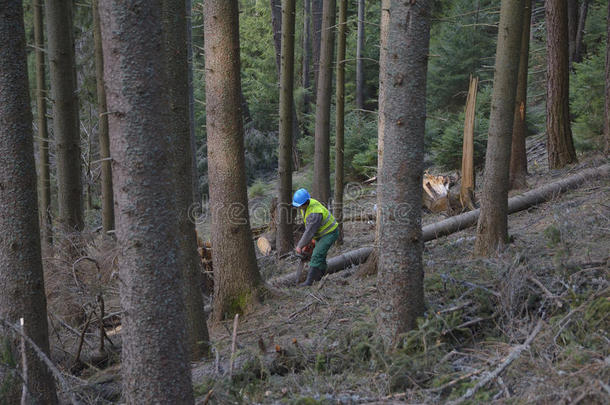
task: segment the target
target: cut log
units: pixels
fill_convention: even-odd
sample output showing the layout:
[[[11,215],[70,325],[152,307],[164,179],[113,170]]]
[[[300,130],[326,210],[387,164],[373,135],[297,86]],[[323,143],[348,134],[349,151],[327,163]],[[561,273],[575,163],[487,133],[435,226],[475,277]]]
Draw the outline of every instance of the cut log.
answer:
[[[448,194],[450,181],[449,177],[432,175],[424,172],[423,179],[423,205],[429,210],[434,213],[445,212],[450,209]]]
[[[576,187],[586,181],[601,177],[608,177],[610,173],[610,164],[606,164],[596,168],[586,169],[574,175],[508,199],[508,213],[510,214],[521,211],[535,205],[545,202],[566,191]],[[481,210],[477,209],[433,224],[422,227],[422,235],[425,242],[466,229],[476,224]],[[328,265],[327,274],[331,274],[365,262],[373,250],[373,247],[365,247],[328,259]],[[269,281],[272,285],[284,287],[294,285],[295,272]]]
[[[257,247],[261,253],[265,256],[269,256],[274,249],[275,251],[276,239],[276,234],[275,230],[264,233],[258,238],[256,243]]]

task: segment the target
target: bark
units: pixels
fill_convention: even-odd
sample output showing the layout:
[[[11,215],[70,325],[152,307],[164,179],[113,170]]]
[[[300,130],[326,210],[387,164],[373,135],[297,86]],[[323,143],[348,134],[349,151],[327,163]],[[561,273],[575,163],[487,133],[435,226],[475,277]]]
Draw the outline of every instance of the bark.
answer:
[[[113,184],[117,191],[116,232],[121,252],[118,258],[122,315],[122,376],[124,401],[129,404],[160,403],[190,404],[194,403],[188,355],[186,327],[186,313],[183,296],[184,282],[179,260],[180,238],[175,192],[176,186],[171,143],[175,141],[171,132],[167,80],[165,69],[161,14],[162,0],[106,0],[99,3],[104,55],[104,71],[109,115],[110,151],[113,158]]]
[[[334,28],[336,16],[336,0],[324,0],[323,7],[323,20],[321,38],[320,63],[317,85],[316,100],[314,163],[313,197],[324,204],[328,204],[330,199],[330,117],[332,82],[332,63],[334,47]]]
[[[383,89],[379,104],[379,136],[384,146],[382,159],[378,169],[377,204],[378,221],[379,271],[377,282],[379,294],[379,309],[377,319],[379,333],[387,346],[396,344],[399,335],[415,327],[417,318],[423,315],[424,308],[421,219],[422,187],[426,106],[426,83],[430,29],[430,2],[406,2],[398,0],[382,0],[380,75],[380,85]]]
[[[104,86],[103,67],[103,54],[100,24],[98,6],[98,0],[93,0],[92,5],[95,52],[96,79],[97,87],[97,100],[99,123],[99,141],[101,165],[101,183],[102,205],[102,221],[103,231],[107,232],[114,229],[114,206],[112,180],[112,174],[110,157],[106,95]]]
[[[56,155],[58,194],[58,221],[67,231],[82,230],[84,225],[83,219],[81,169],[81,159],[80,134],[74,49],[72,30],[72,3],[67,1],[45,0],[45,9],[47,21],[48,53],[53,104],[53,125],[56,142]]]
[[[343,204],[344,182],[344,161],[345,101],[345,69],[346,45],[347,0],[339,0],[339,12],[336,69],[336,128],[335,151],[335,180],[333,212],[339,228],[339,237],[338,242],[342,244],[343,238]]]
[[[310,68],[311,60],[311,13],[311,0],[303,0],[304,7],[303,20],[304,21],[303,32],[303,44],[302,42],[303,49],[302,72],[302,86],[304,90],[303,103],[303,110],[302,112],[304,117],[309,114],[310,108],[310,94],[311,89],[310,78],[311,72]],[[302,127],[304,137],[305,136],[309,135],[305,124]]]
[[[605,152],[607,155],[610,154],[610,1],[608,6],[607,21],[607,35],[606,54],[605,77],[605,110],[604,114]]]
[[[460,200],[462,208],[467,208],[474,209],[474,196],[475,184],[474,161],[474,132],[476,113],[476,103],[478,84],[478,79],[471,76],[465,114],[465,120],[463,144],[461,175]]]
[[[282,10],[281,63],[279,113],[279,137],[278,170],[279,177],[278,186],[279,196],[278,205],[277,246],[278,256],[290,251],[293,247],[292,234],[292,165],[293,127],[293,116],[294,110],[293,106],[294,60],[295,0],[284,0]]]
[[[240,82],[238,0],[204,0],[204,19],[206,66],[206,98],[208,158],[208,172],[210,188],[210,205],[212,216],[211,232],[214,249],[214,300],[213,319],[219,321],[226,316],[231,317],[236,313],[244,313],[256,301],[261,284],[250,228],[246,187],[243,124],[239,106]]]
[[[318,81],[321,50],[322,32],[323,10],[323,4],[324,0],[311,0],[312,35],[312,49],[313,59],[314,81],[314,97],[317,97]]]
[[[34,158],[33,139],[26,59],[26,46],[22,2],[15,0],[0,0],[0,34],[3,44],[0,48],[0,229],[2,233],[0,240],[0,285],[2,289],[0,296],[0,319],[16,324],[20,318],[24,318],[24,332],[48,355],[49,349],[46,302],[41,253],[41,245],[39,229],[35,163]],[[57,400],[53,379],[47,367],[30,346],[25,352],[24,362],[27,366],[26,380],[31,397],[28,403],[41,404],[56,404]],[[19,403],[19,392],[4,392],[6,403]],[[0,341],[12,342],[3,329],[0,333]],[[16,345],[12,345],[13,353],[17,353]],[[14,385],[19,389],[20,385],[15,379]],[[5,377],[3,369],[0,373]]]
[[[179,243],[178,260],[184,279],[184,298],[186,308],[188,345],[192,361],[207,355],[209,349],[209,339],[201,287],[201,265],[197,250],[197,241],[194,223],[189,215],[193,200],[193,178],[189,101],[187,28],[185,0],[162,0],[163,37],[169,100],[170,128],[176,184],[175,193],[179,227]]]
[[[547,49],[547,75],[546,92],[547,98],[546,113],[547,147],[548,151],[549,167],[555,169],[577,161],[570,124],[569,99],[569,71],[568,48],[567,15],[567,5],[566,0],[547,0],[546,5]]]
[[[360,110],[364,110],[364,74],[362,54],[365,43],[365,0],[358,0],[357,48],[356,53],[356,107]]]
[[[573,59],[573,63],[574,62],[578,63],[582,61],[582,56],[584,48],[584,43],[583,39],[584,37],[586,18],[588,12],[589,0],[582,0],[581,6],[579,11],[578,20],[578,25],[576,34]]]
[[[51,205],[50,171],[49,158],[49,145],[47,119],[45,67],[44,52],[43,0],[34,0],[33,8],[34,14],[34,32],[36,51],[35,50],[36,64],[36,86],[37,114],[38,136],[40,158],[39,165],[39,194],[41,214],[41,224],[43,239],[48,248],[52,246],[53,240]]]
[[[578,0],[567,0],[568,14],[568,32],[569,50],[569,54],[570,66],[572,66],[574,55],[577,34],[578,24]]]
[[[514,109],[519,65],[512,62],[519,59],[521,40],[524,0],[502,0],[501,5],[499,29],[495,65],[495,69],[487,149],[486,156],[484,180],[481,198],[481,214],[477,228],[477,238],[475,244],[475,254],[486,256],[491,255],[508,242],[507,221],[507,205],[509,182],[509,171]]]
[[[525,141],[527,128],[526,121],[527,93],[528,70],[531,16],[531,2],[527,0],[525,2],[523,16],[523,26],[521,40],[520,61],[519,66],[513,124],[513,129],[509,175],[509,185],[510,189],[519,189],[527,187],[526,177],[527,173],[527,166],[526,143]]]
[[[522,211],[555,198],[560,194],[577,187],[582,184],[596,178],[604,178],[610,176],[610,163],[599,167],[584,170],[574,175],[513,197],[508,200],[508,213],[510,214]],[[422,227],[422,240],[426,242],[464,230],[476,225],[480,212],[480,208]],[[365,262],[374,249],[373,247],[365,247],[346,252],[341,255],[328,259],[328,268],[327,273],[331,274]],[[296,273],[291,273],[269,281],[273,286],[288,286],[294,283]]]
[[[199,188],[199,177],[197,167],[197,147],[195,125],[195,112],[193,66],[193,52],[192,29],[192,0],[186,0],[187,40],[188,77],[189,115],[189,125],[191,149],[192,181],[193,199],[194,203],[202,204],[202,195]]]

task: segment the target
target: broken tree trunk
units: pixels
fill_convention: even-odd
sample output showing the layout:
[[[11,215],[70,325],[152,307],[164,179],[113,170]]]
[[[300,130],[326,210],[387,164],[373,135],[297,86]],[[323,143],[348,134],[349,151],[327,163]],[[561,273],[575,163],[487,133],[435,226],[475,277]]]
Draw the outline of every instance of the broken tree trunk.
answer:
[[[465,114],[465,118],[463,144],[463,150],[461,172],[462,177],[460,191],[460,201],[463,208],[468,208],[472,211],[475,207],[473,202],[474,198],[475,181],[474,168],[474,133],[475,119],[476,103],[478,83],[478,78],[471,76]]]
[[[441,176],[435,176],[424,172],[423,179],[423,205],[429,210],[434,213],[445,212],[450,209],[449,199],[448,196],[450,181],[449,177]]]
[[[574,175],[508,199],[508,213],[510,214],[524,210],[532,206],[545,202],[566,191],[576,187],[585,181],[600,177],[606,177],[610,175],[610,164],[606,164],[596,168],[586,169]],[[466,229],[476,224],[480,213],[480,208],[463,214],[448,218],[436,223],[424,226],[422,230],[423,238],[425,242]],[[335,273],[355,265],[365,262],[374,249],[373,247],[363,247],[329,259],[328,264],[327,274]],[[273,286],[289,286],[294,284],[296,273],[291,273],[269,281]]]

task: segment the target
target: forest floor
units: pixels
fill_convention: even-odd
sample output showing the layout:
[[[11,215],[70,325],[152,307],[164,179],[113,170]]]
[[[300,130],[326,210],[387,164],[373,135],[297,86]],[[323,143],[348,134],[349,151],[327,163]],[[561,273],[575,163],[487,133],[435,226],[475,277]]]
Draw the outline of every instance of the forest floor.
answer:
[[[231,351],[233,320],[209,326],[213,350],[211,359],[192,364],[197,404],[284,404],[447,403],[458,400],[486,376],[491,380],[473,393],[471,403],[511,403],[602,404],[610,402],[610,178],[592,180],[548,202],[509,216],[510,246],[497,257],[485,259],[472,256],[476,229],[472,228],[426,243],[424,254],[426,312],[417,329],[403,336],[401,348],[386,354],[375,332],[378,294],[375,277],[357,278],[355,267],[326,277],[311,288],[283,288],[239,320],[235,353]],[[553,172],[531,159],[528,180],[531,189],[608,161],[601,156],[581,157],[581,163]],[[119,364],[102,371],[84,371],[81,377],[99,385],[90,396],[99,403],[119,395]],[[374,224],[370,222],[346,222],[344,245],[333,247],[328,257],[374,243]],[[375,187],[354,188],[346,199],[351,212],[370,209],[375,201]],[[263,258],[258,261],[265,280],[296,270],[295,261]],[[514,359],[499,376],[489,375],[508,358]],[[424,225],[443,219],[443,214],[424,216]],[[118,303],[109,297],[108,312],[116,311]],[[519,346],[529,337],[533,340],[528,347]],[[116,289],[105,289],[107,293],[116,297]],[[110,334],[116,344],[121,334]]]

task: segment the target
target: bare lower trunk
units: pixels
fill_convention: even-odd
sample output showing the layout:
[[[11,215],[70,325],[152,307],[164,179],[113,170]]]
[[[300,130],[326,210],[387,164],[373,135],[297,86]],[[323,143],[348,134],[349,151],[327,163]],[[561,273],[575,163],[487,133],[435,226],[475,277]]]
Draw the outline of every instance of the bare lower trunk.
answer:
[[[364,109],[364,78],[363,61],[362,56],[365,43],[365,0],[358,0],[357,48],[356,53],[356,105],[357,109],[362,110]]]
[[[576,41],[578,26],[578,0],[567,0],[568,14],[568,26],[569,54],[570,66],[572,66],[573,58],[576,45]]]
[[[257,298],[261,282],[256,261],[249,220],[244,157],[244,132],[239,100],[241,84],[240,75],[238,9],[238,0],[204,0],[204,18],[206,66],[206,96],[208,159],[210,192],[210,205],[212,216],[212,244],[214,248],[214,300],[213,319],[218,320],[248,311]]]
[[[0,48],[0,134],[0,241],[0,320],[18,325],[20,317],[24,319],[23,330],[44,353],[49,353],[46,299],[44,285],[36,187],[36,171],[34,158],[32,126],[26,62],[26,46],[22,2],[17,0],[2,0],[0,4],[0,37],[2,41]],[[25,378],[30,397],[27,403],[42,404],[57,404],[57,398],[53,379],[48,369],[32,348],[26,345],[24,363],[27,367]],[[16,339],[12,339],[4,328],[0,328],[0,344],[9,343],[12,353],[16,355]],[[0,395],[0,401],[7,403],[18,403],[20,391],[3,391]],[[3,390],[11,387],[3,363],[1,369]],[[2,363],[10,362],[10,354],[3,349]],[[20,387],[20,381],[15,378],[14,387]],[[15,358],[17,365],[22,363]]]
[[[577,161],[570,124],[569,101],[569,74],[567,16],[567,5],[566,0],[547,0],[546,5],[547,49],[547,101],[546,110],[547,114],[546,123],[549,166],[552,169],[560,168],[566,165]]]
[[[56,155],[58,194],[58,221],[67,231],[82,230],[84,226],[83,217],[81,170],[81,156],[79,118],[73,37],[72,32],[72,3],[67,1],[45,0],[45,9],[47,20],[48,54],[50,65],[50,74],[53,103],[53,120],[54,134],[56,141]]]
[[[524,0],[502,0],[501,5],[492,100],[491,109],[483,188],[481,196],[481,213],[477,227],[477,236],[475,244],[475,254],[487,256],[493,254],[507,243],[508,239],[507,220],[507,206],[509,182],[509,171],[515,102],[519,65],[512,62],[519,59],[521,40]]]
[[[423,315],[424,307],[421,218],[422,185],[426,102],[426,83],[429,41],[430,37],[430,2],[406,2],[398,0],[382,0],[380,65],[380,84],[381,92],[379,118],[379,137],[384,145],[383,156],[378,171],[377,206],[378,219],[379,272],[377,280],[379,299],[377,323],[379,333],[388,347],[397,343],[399,335],[415,327],[417,318]]]
[[[53,239],[51,207],[50,169],[49,162],[49,145],[47,119],[45,67],[44,54],[43,0],[35,0],[33,5],[34,11],[34,32],[36,49],[35,53],[36,57],[36,91],[39,157],[39,193],[41,216],[41,227],[43,238],[48,248],[52,247]]]
[[[531,1],[525,0],[523,19],[523,29],[522,31],[519,70],[513,122],[513,129],[510,164],[509,175],[509,185],[510,189],[518,189],[527,187],[526,177],[527,173],[527,165],[526,146],[525,141],[527,128],[526,121],[527,95],[528,67],[531,18]]]
[[[575,41],[573,60],[574,62],[578,63],[582,61],[582,56],[584,48],[584,40],[583,42],[585,27],[586,19],[588,12],[589,0],[582,0],[581,6],[579,11],[579,15],[578,24]]]
[[[93,0],[92,5],[94,28],[95,57],[99,126],[99,139],[101,166],[102,218],[102,224],[104,233],[114,229],[114,207],[111,164],[110,157],[108,126],[108,119],[105,88],[104,88],[103,65],[103,54],[101,34],[98,7],[98,0]]]
[[[121,253],[119,257],[119,270],[123,336],[122,365],[123,399],[129,404],[163,403],[194,404],[187,343],[186,314],[183,296],[184,282],[179,259],[180,244],[178,214],[176,208],[176,183],[171,144],[175,142],[170,123],[167,77],[165,70],[161,12],[162,0],[104,0],[99,7],[102,31],[107,99],[109,112],[110,148],[113,159],[113,184],[117,191],[116,230]]]
[[[335,153],[335,182],[333,210],[334,215],[339,227],[339,237],[338,242],[342,244],[343,238],[343,203],[344,181],[344,137],[345,119],[344,115],[345,107],[345,68],[346,44],[347,0],[339,0],[339,12],[338,31],[336,73],[336,130]]]
[[[317,97],[318,80],[321,50],[322,27],[323,15],[323,0],[311,0],[312,33],[312,49],[313,59],[314,81],[314,97]]]
[[[303,0],[304,7],[303,20],[304,20],[303,33],[303,44],[302,42],[303,49],[302,72],[302,86],[304,90],[303,103],[303,116],[309,114],[310,104],[310,96],[309,92],[311,91],[310,77],[311,73],[310,67],[311,61],[311,14],[311,0]],[[308,135],[308,132],[304,123],[302,127],[304,137]]]
[[[170,133],[173,139],[172,145],[176,186],[175,193],[179,227],[179,246],[178,259],[185,283],[184,296],[186,308],[188,344],[192,361],[208,354],[209,348],[209,339],[201,287],[201,267],[200,258],[197,252],[197,241],[194,224],[189,214],[193,203],[192,158],[190,124],[189,98],[186,5],[185,0],[162,0],[163,35],[170,113]]]
[[[324,204],[328,204],[330,199],[330,117],[332,82],[332,64],[334,45],[334,34],[336,15],[336,0],[323,0],[323,19],[321,40],[320,63],[317,87],[315,131],[314,164],[313,197]]]
[[[292,174],[293,118],[294,48],[295,14],[295,0],[284,0],[282,10],[281,64],[280,84],[279,129],[279,139],[278,168],[279,180],[278,185],[279,197],[278,201],[277,248],[278,256],[290,251],[293,247],[292,216],[291,204],[292,190]]]

